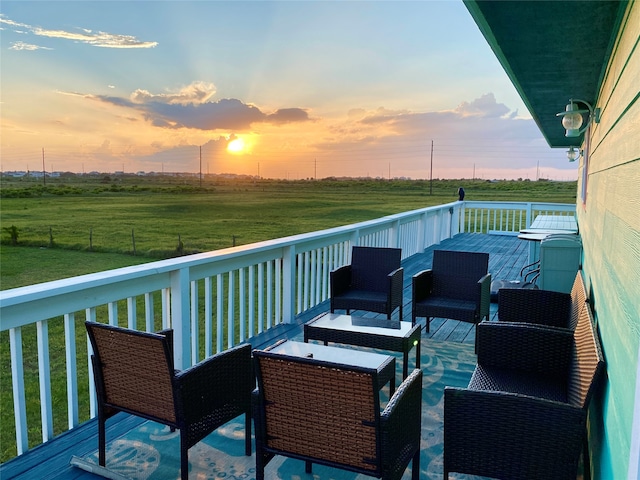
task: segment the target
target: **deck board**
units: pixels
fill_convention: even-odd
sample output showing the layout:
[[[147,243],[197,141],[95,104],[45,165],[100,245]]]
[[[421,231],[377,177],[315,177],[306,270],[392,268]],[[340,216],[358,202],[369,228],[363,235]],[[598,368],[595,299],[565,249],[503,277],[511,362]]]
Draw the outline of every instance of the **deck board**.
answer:
[[[49,442],[34,448],[22,455],[0,465],[0,479],[25,478],[59,480],[77,479],[82,480],[97,480],[101,477],[70,466],[69,461],[72,455],[81,456],[95,450],[97,446],[97,423],[94,419],[58,436]],[[411,321],[411,277],[416,273],[431,266],[433,250],[438,249],[485,252],[490,253],[489,270],[493,279],[519,280],[519,272],[528,263],[528,251],[526,243],[513,236],[503,235],[465,234],[458,235],[407,259],[402,263],[405,270],[403,289],[403,320]],[[429,333],[423,332],[424,337],[436,340],[467,343],[473,343],[475,338],[475,325],[445,319],[437,318],[432,320]],[[295,323],[278,326],[252,339],[251,343],[254,348],[261,348],[283,338],[290,338],[300,333],[304,323],[318,315],[329,310],[329,302],[325,301],[297,318]],[[120,414],[107,421],[107,438],[113,438],[126,432],[142,421],[136,417]],[[355,314],[385,318],[385,316],[364,312],[351,312]],[[496,319],[497,305],[491,304],[491,319]],[[423,325],[425,319],[419,319]]]

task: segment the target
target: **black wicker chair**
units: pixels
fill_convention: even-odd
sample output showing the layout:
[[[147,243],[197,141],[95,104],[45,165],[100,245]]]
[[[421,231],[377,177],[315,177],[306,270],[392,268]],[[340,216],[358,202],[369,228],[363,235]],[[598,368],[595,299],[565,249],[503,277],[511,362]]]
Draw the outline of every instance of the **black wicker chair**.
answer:
[[[320,464],[388,480],[399,480],[412,461],[412,480],[419,480],[422,386],[422,370],[415,369],[397,389],[384,410],[380,412],[379,387],[375,370],[323,361],[311,358],[296,357],[265,351],[254,350],[254,355],[258,386],[253,396],[256,437],[256,480],[265,480],[265,467],[274,456],[281,455],[305,461],[305,472],[312,473],[312,463]]]
[[[498,291],[498,317],[499,321],[530,323],[553,326],[575,330],[579,316],[587,297],[581,271],[578,271],[572,287],[571,293],[567,293],[545,290],[528,290],[504,288]]]
[[[402,297],[403,277],[404,271],[401,265],[401,249],[395,248],[371,247],[356,247],[352,249],[351,264],[342,266],[330,273],[331,309],[332,314],[336,309],[345,309],[348,315],[353,310],[363,310],[386,314],[389,320],[394,310],[399,306],[399,320],[402,320],[403,312]]]
[[[576,479],[580,456],[586,444],[586,429],[587,409],[604,371],[604,363],[589,304],[583,303],[576,330],[524,323],[482,322],[476,329],[477,365],[467,389],[446,387],[444,394],[444,479],[452,472],[513,480],[548,479]]]
[[[105,467],[106,453],[106,420],[121,411],[145,418],[180,430],[181,479],[188,480],[188,449],[197,443],[218,427],[240,415],[245,414],[245,454],[251,456],[251,393],[255,386],[250,344],[240,345],[213,356],[183,371],[175,371],[173,359],[173,330],[167,330],[157,333],[146,333],[93,322],[85,322],[93,350],[92,358],[98,405],[99,464]]]
[[[477,323],[489,316],[490,300],[491,276],[488,272],[489,253],[434,250],[432,268],[418,273],[412,278],[412,324],[415,324],[417,317],[426,317],[426,331],[429,332],[431,318],[438,317],[453,319],[473,323]]]

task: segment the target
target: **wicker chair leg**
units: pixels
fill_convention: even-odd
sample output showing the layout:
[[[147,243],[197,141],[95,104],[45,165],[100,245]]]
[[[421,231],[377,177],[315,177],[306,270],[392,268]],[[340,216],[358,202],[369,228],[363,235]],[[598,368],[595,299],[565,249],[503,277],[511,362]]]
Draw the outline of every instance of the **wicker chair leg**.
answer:
[[[426,317],[426,331],[427,333],[430,332],[430,322],[431,318],[430,317]]]
[[[414,456],[412,460],[412,480],[419,480],[420,476],[420,449],[418,449]]]
[[[312,472],[312,462],[310,461],[305,461],[305,471],[307,474],[311,474]]]
[[[104,467],[106,464],[106,427],[104,418],[99,418],[98,424],[99,456],[99,465]]]
[[[245,413],[245,456],[251,456],[252,452],[251,437],[251,431],[252,419],[250,411]]]
[[[189,475],[188,462],[188,450],[185,429],[180,429],[180,451],[181,473],[181,480],[188,480]]]

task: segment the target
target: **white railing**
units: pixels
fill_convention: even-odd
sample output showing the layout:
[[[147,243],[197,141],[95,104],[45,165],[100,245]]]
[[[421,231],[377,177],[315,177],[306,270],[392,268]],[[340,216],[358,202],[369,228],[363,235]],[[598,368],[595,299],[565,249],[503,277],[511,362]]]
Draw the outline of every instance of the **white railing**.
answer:
[[[39,403],[42,443],[54,437],[54,400],[59,404],[66,391],[67,423],[69,430],[88,418],[80,412],[89,399],[88,416],[96,416],[93,381],[89,359],[90,351],[83,325],[84,320],[100,321],[146,331],[174,328],[175,368],[185,368],[208,356],[242,342],[281,323],[294,321],[297,315],[329,299],[329,271],[350,262],[351,245],[401,247],[403,260],[461,232],[516,231],[529,225],[535,213],[573,214],[576,206],[560,204],[454,202],[449,204],[406,212],[356,224],[237,247],[33,285],[0,292],[0,332],[8,331],[11,365],[0,365],[3,372],[11,371],[17,455],[29,449],[28,423],[35,415],[26,413],[28,403]],[[52,336],[64,339],[64,345],[50,352]],[[38,393],[27,386],[38,383]],[[23,342],[31,353],[23,353]]]
[[[464,224],[459,226],[461,231],[478,233],[505,234],[517,235],[520,230],[529,227],[537,215],[575,215],[575,204],[549,203],[507,202],[475,202],[465,201],[463,210],[461,214],[461,220]]]

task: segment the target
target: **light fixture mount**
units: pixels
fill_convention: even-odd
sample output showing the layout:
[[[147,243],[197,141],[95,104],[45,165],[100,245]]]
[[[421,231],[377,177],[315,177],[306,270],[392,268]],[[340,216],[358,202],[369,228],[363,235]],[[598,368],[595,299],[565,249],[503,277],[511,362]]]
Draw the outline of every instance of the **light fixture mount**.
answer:
[[[584,100],[576,99],[570,99],[570,103],[565,106],[565,111],[555,115],[562,117],[562,124],[566,131],[566,137],[574,138],[580,136],[588,127],[592,122],[599,123],[600,121],[600,108],[596,108],[594,109],[590,103]],[[584,121],[583,114],[588,114],[586,125],[582,127]],[[579,104],[584,104],[588,109],[580,108]]]

